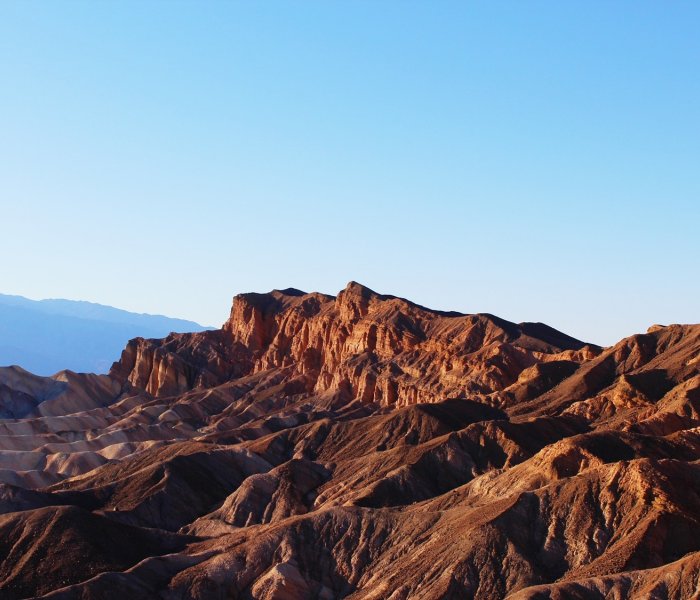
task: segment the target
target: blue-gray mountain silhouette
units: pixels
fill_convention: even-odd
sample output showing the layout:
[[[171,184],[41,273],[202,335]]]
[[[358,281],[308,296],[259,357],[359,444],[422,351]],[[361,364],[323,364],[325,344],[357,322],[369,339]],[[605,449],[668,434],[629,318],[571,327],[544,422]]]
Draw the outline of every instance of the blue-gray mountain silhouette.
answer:
[[[57,299],[37,301],[18,296],[0,294],[0,366],[18,365],[29,371],[41,375],[50,375],[62,369],[68,369],[79,372],[106,373],[113,361],[118,359],[123,348],[128,340],[135,337],[160,338],[173,331],[179,333],[200,331],[207,329],[194,322],[158,315],[138,314],[95,303]]]

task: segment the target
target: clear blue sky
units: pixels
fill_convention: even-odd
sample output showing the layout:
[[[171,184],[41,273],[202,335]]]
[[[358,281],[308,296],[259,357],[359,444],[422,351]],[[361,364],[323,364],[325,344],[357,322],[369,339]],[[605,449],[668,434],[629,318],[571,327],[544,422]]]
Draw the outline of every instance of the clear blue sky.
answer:
[[[696,2],[595,2],[573,2],[326,2],[3,2],[0,6],[0,143],[2,291],[36,298],[57,297],[92,300],[132,310],[161,313],[216,325],[226,319],[233,293],[291,287],[335,293],[351,280],[437,308],[494,313],[509,319],[543,321],[586,340],[607,344],[659,322],[700,322],[700,5]]]

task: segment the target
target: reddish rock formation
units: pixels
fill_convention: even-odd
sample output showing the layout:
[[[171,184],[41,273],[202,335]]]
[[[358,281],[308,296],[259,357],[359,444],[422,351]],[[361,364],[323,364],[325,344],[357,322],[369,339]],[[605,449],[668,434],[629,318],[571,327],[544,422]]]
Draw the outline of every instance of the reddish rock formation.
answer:
[[[351,283],[336,297],[290,289],[235,297],[229,320],[221,330],[131,341],[107,377],[65,373],[43,379],[17,369],[0,369],[0,512],[4,557],[0,571],[0,596],[65,599],[142,598],[507,598],[691,598],[698,594],[700,570],[700,325],[655,326],[606,350],[579,341],[539,323],[514,324],[488,314],[468,315],[435,311]]]
[[[112,375],[156,396],[167,396],[212,386],[234,378],[270,370],[285,370],[284,380],[300,380],[308,393],[343,392],[349,397],[386,406],[400,406],[471,394],[487,394],[513,384],[524,369],[546,362],[576,364],[599,353],[599,348],[582,343],[542,324],[528,323],[517,325],[490,315],[466,315],[429,310],[403,299],[378,294],[352,281],[337,297],[294,290],[274,291],[269,294],[243,294],[235,297],[230,317],[221,331],[171,335],[164,340],[132,340],[112,370]]]

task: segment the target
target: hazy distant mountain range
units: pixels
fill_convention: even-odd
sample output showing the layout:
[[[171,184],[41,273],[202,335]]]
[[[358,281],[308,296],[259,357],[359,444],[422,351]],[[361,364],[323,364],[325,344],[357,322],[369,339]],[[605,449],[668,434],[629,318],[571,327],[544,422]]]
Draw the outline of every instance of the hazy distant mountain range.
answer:
[[[57,299],[37,301],[18,296],[0,294],[0,366],[16,365],[40,375],[50,375],[62,369],[84,372],[105,373],[119,356],[127,341],[133,337],[160,338],[171,332],[195,332],[207,329],[195,322],[156,315],[134,313],[95,303]]]

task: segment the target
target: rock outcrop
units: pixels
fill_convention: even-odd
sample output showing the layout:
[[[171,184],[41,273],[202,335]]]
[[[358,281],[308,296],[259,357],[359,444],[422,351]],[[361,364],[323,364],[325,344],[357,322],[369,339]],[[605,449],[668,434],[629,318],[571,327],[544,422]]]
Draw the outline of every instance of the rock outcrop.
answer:
[[[574,365],[597,354],[600,349],[583,343],[539,323],[514,324],[488,314],[466,315],[429,310],[400,298],[378,294],[352,281],[337,297],[292,290],[274,291],[268,294],[243,294],[235,297],[230,317],[220,331],[173,335],[163,340],[132,340],[112,370],[112,375],[156,396],[169,396],[216,385],[234,378],[270,370],[285,370],[285,381],[299,381],[309,393],[342,392],[348,397],[385,406],[402,406],[469,394],[485,395],[515,383],[524,370],[548,362]],[[556,376],[556,369],[534,378],[543,383]]]

